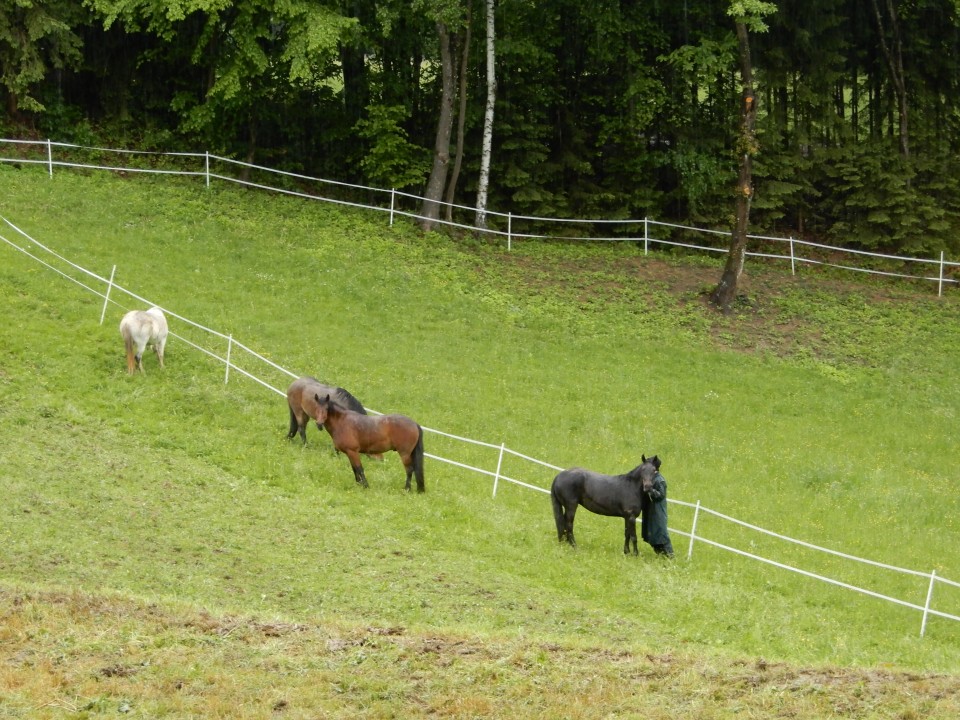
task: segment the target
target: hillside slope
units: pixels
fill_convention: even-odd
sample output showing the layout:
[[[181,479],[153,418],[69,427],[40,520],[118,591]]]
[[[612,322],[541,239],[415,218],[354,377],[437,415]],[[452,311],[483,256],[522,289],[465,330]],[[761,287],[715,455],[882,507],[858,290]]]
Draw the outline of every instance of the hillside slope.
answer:
[[[312,427],[305,448],[288,440],[285,400],[216,361],[174,337],[162,372],[148,355],[146,376],[127,377],[116,326],[123,309],[112,304],[100,326],[101,299],[5,244],[0,269],[0,491],[5,499],[0,576],[6,668],[0,676],[12,715],[114,712],[125,701],[144,716],[210,714],[218,701],[251,717],[322,711],[342,716],[490,715],[598,717],[616,714],[731,716],[955,717],[960,628],[935,617],[920,640],[920,613],[697,544],[691,562],[623,558],[621,521],[578,514],[578,552],[558,545],[546,496],[502,482],[493,500],[491,478],[439,461],[428,462],[426,496],[406,495],[398,458],[366,463],[371,490],[356,489],[348,465]],[[385,228],[359,213],[224,188],[200,195],[189,183],[5,172],[1,213],[72,261],[106,275],[116,263],[118,283],[181,315],[237,338],[284,367],[342,384],[376,410],[406,412],[426,426],[508,447],[560,466],[585,465],[608,473],[629,470],[641,452],[661,454],[672,495],[800,539],[957,580],[959,574],[953,433],[960,401],[956,387],[959,303],[878,285],[801,281],[759,267],[751,276],[754,306],[731,319],[712,316],[690,288],[678,291],[664,276],[706,276],[701,266],[666,256],[644,259],[628,248],[528,247],[507,255],[503,248]],[[720,542],[922,604],[928,582],[817,555],[701,515],[699,531]],[[494,471],[498,452],[428,433],[427,452]],[[508,456],[501,472],[546,488],[554,471]],[[290,378],[235,351],[234,362],[281,388]],[[957,612],[958,594],[938,584],[934,607]],[[693,511],[675,505],[670,525],[689,530]],[[173,332],[196,339],[204,334],[171,319]]]

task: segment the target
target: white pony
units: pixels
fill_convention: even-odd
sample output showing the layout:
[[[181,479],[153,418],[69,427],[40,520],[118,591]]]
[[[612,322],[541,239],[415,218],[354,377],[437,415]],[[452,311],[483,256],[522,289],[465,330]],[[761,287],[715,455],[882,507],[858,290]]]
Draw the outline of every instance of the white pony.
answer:
[[[143,374],[142,355],[147,343],[151,344],[157,355],[161,369],[163,365],[164,348],[168,333],[168,326],[164,315],[158,306],[145,311],[131,311],[125,314],[120,323],[119,329],[124,340],[127,360],[127,372],[132,375],[137,367]],[[137,349],[134,355],[134,345]]]

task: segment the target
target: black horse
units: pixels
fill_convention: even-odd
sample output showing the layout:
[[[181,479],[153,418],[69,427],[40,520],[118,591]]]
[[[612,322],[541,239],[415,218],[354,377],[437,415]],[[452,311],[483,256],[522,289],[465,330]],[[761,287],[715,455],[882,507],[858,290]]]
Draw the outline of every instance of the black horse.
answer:
[[[560,472],[552,483],[551,496],[558,537],[561,542],[566,539],[572,546],[576,546],[573,529],[574,519],[579,504],[589,510],[600,515],[622,517],[625,521],[624,553],[628,554],[632,545],[633,555],[638,555],[636,521],[643,509],[647,492],[651,489],[661,461],[656,455],[648,459],[642,454],[642,464],[625,474],[614,476],[607,475],[579,468],[573,468]]]

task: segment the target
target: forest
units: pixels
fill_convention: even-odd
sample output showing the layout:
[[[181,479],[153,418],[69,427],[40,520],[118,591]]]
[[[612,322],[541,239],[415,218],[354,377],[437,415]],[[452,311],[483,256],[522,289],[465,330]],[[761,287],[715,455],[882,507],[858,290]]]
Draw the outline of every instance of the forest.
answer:
[[[960,0],[594,0],[140,0],[0,0],[0,134],[149,150],[205,150],[280,169],[421,194],[426,198],[535,216],[579,218],[659,218],[723,229],[733,227],[740,154],[752,158],[751,230],[824,240],[846,247],[910,254],[960,250]],[[756,136],[745,151],[741,134],[743,69],[736,24],[748,19]]]

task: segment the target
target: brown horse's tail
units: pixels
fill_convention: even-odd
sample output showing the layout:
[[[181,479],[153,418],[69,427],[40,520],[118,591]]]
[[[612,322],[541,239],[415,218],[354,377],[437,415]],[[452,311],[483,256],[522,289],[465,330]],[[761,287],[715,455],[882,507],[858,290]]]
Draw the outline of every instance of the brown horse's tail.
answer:
[[[424,479],[424,456],[423,433],[422,427],[418,424],[417,427],[419,432],[417,443],[412,454],[413,466],[417,484],[418,492],[425,492]]]

